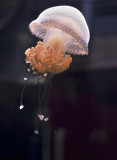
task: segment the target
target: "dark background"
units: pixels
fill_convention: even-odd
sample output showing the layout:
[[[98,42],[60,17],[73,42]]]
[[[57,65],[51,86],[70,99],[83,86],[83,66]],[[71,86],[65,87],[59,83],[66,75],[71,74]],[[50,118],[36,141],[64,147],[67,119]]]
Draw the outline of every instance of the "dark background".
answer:
[[[116,0],[57,0],[1,0],[0,3],[0,159],[4,160],[8,159],[17,160],[48,160],[52,159],[57,160],[117,160],[117,86],[117,4]],[[23,97],[23,103],[25,107],[23,110],[19,110],[21,92],[25,82],[23,80],[25,73],[25,50],[28,48],[36,45],[38,39],[31,34],[28,27],[29,23],[33,20],[44,10],[50,7],[58,5],[70,5],[79,9],[85,17],[88,24],[91,36],[89,44],[89,56],[73,56],[73,61],[69,69],[63,73],[54,76],[51,83],[51,89],[47,103],[51,114],[49,122],[39,122],[39,135],[34,134],[35,126],[35,117],[38,104],[38,91],[37,76],[31,76]]]

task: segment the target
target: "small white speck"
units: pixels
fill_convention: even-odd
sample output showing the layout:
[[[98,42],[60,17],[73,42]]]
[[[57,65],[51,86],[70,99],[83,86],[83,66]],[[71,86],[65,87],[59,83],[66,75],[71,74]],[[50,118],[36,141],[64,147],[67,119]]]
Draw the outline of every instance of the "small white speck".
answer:
[[[49,119],[49,117],[47,117],[43,119],[45,120],[43,121],[48,121]]]
[[[20,110],[24,108],[23,104],[22,106],[21,104],[19,108]]]
[[[42,120],[44,119],[44,115],[38,114],[39,119]]]
[[[31,71],[28,67],[27,71],[30,72]]]
[[[45,72],[44,77],[47,77],[47,73],[46,74]]]
[[[37,130],[34,131],[35,134],[39,134],[39,131]]]
[[[28,78],[24,77],[24,80],[28,80]]]

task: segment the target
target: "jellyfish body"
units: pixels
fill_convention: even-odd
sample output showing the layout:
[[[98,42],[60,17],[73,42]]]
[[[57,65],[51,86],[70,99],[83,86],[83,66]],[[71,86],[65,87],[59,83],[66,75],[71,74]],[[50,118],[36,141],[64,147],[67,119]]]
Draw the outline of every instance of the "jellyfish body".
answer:
[[[47,9],[40,14],[38,18],[30,23],[29,27],[32,33],[33,34],[39,38],[40,38],[44,41],[42,42],[38,42],[37,46],[35,48],[33,47],[25,52],[26,54],[26,61],[39,72],[44,73],[49,72],[55,74],[62,72],[67,69],[72,61],[72,57],[69,55],[65,54],[65,52],[78,55],[83,55],[88,54],[88,44],[90,36],[88,27],[84,17],[81,12],[77,9],[73,7],[69,6],[56,6],[58,7],[54,7]]]
[[[29,24],[30,31],[37,37],[43,40],[43,42],[39,41],[36,46],[31,48],[27,49],[25,53],[26,55],[26,63],[29,63],[32,68],[32,70],[28,70],[29,72],[33,70],[34,75],[35,73],[39,74],[38,78],[39,88],[39,98],[38,117],[41,120],[47,121],[49,120],[46,106],[47,96],[46,94],[49,89],[50,83],[53,76],[53,74],[57,74],[64,71],[69,68],[70,64],[72,60],[71,54],[79,55],[87,55],[88,53],[88,44],[90,36],[89,30],[86,22],[84,17],[81,12],[77,9],[73,7],[69,6],[58,6],[47,9],[41,13],[37,19],[33,21]],[[41,82],[43,78],[46,79],[44,87],[43,93],[44,94],[40,93],[41,86]],[[45,114],[41,112],[44,108],[45,105]],[[38,134],[37,129],[36,127],[35,129],[35,133]],[[23,105],[21,104],[20,110],[21,109]]]

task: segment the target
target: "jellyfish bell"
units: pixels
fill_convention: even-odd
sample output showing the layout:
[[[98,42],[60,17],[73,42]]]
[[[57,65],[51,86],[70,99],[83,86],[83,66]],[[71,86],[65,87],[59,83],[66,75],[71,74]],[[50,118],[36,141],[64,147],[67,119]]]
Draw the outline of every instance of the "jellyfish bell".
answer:
[[[81,12],[77,9],[73,7],[69,6],[55,6],[57,7],[52,7],[48,9],[47,9],[40,14],[38,18],[30,23],[29,27],[31,31],[36,37],[40,38],[44,41],[42,42],[38,42],[36,48],[32,47],[32,48],[27,50],[26,53],[26,61],[32,65],[38,72],[44,73],[49,72],[55,74],[62,72],[67,69],[72,61],[72,57],[69,55],[65,54],[65,52],[77,55],[83,55],[88,54],[88,44],[90,36],[89,30],[86,22],[84,17]]]
[[[89,30],[86,22],[84,17],[81,12],[77,9],[73,7],[69,6],[55,6],[57,7],[52,7],[48,9],[47,9],[40,14],[38,18],[30,23],[29,27],[32,33],[33,34],[38,37],[42,39],[46,44],[51,39],[55,37],[61,37],[63,47],[64,47],[65,52],[67,52],[75,54],[88,54],[88,44],[90,36]]]

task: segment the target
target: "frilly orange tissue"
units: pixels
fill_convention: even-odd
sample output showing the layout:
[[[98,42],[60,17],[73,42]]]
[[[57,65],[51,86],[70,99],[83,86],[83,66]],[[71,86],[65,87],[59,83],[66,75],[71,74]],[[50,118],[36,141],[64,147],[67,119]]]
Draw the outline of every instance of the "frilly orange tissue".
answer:
[[[41,73],[44,73],[49,72],[53,74],[57,74],[64,71],[69,68],[70,63],[72,62],[72,57],[70,55],[66,55],[64,51],[64,50],[58,48],[56,44],[51,45],[49,44],[44,44],[44,42],[39,41],[35,47],[36,48],[32,47],[30,50],[30,48],[26,50],[25,55],[26,53],[26,62],[31,64],[30,65],[35,69],[35,70]]]

